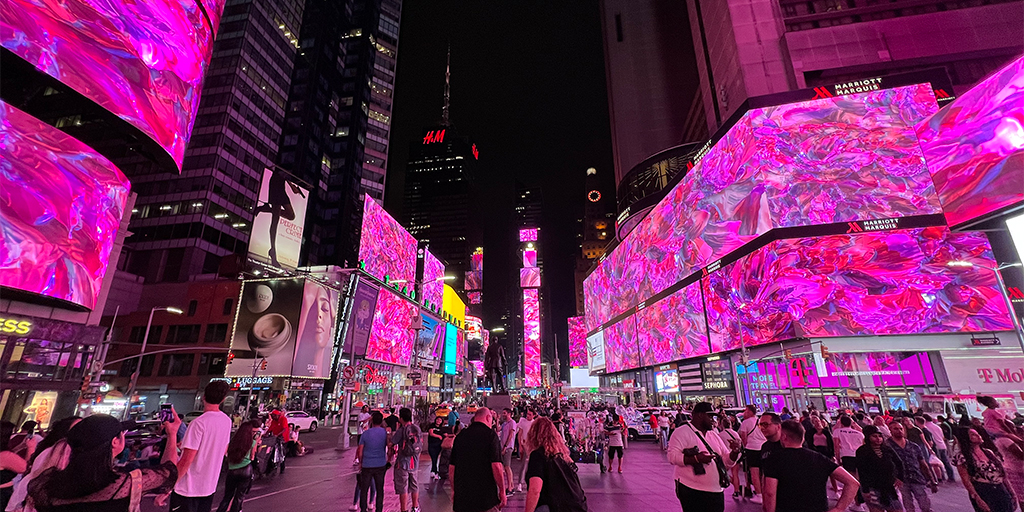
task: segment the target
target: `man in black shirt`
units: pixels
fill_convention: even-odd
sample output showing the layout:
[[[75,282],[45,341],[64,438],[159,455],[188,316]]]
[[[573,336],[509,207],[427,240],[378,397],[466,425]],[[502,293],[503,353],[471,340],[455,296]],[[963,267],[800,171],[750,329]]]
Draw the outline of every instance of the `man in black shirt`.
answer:
[[[804,437],[804,430],[801,424],[793,419],[781,423],[781,441],[783,449],[776,451],[765,461],[767,465],[762,468],[765,479],[763,491],[764,512],[844,512],[852,503],[859,488],[859,482],[844,469],[815,451],[803,447]],[[843,490],[836,507],[829,509],[825,485],[831,475],[844,485]]]
[[[384,418],[385,427],[389,429],[389,433],[394,433],[397,429],[400,423],[399,418],[395,411],[395,407],[392,407],[389,415]]]
[[[450,457],[449,477],[453,491],[453,512],[496,512],[506,504],[504,467],[502,463],[500,439],[493,429],[493,414],[488,408],[479,408],[474,415],[472,424],[466,428],[455,438]]]
[[[781,427],[782,421],[780,416],[774,412],[765,412],[760,417],[757,425],[766,439],[761,448],[761,460],[762,466],[772,454],[783,449],[781,441]]]

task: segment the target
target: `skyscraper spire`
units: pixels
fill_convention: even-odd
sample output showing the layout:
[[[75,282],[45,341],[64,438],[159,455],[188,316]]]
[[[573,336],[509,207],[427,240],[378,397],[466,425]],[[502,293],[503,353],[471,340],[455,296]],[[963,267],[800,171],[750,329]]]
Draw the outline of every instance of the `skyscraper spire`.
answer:
[[[445,126],[449,126],[450,86],[450,44],[449,42],[447,54],[445,79],[444,98],[442,113],[441,124]]]

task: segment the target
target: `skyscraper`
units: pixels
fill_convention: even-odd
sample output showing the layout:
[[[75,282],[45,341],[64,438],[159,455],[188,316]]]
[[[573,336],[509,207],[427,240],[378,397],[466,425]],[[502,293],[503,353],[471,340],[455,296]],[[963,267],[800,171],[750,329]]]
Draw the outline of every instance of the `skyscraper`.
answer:
[[[607,246],[615,238],[615,198],[604,189],[596,168],[587,168],[581,200],[583,204],[583,216],[580,220],[580,231],[577,235],[580,251],[577,255],[575,269],[576,309],[579,316],[584,314],[583,282],[595,260],[603,255]]]
[[[231,2],[224,10],[190,143],[187,149],[181,175],[172,175],[140,156],[129,156],[122,165],[135,176],[132,187],[139,196],[133,212],[123,269],[145,278],[146,282],[183,281],[196,274],[217,272],[222,257],[234,254],[245,254],[263,170],[275,161],[285,110],[285,102],[298,42],[297,37],[303,6],[302,0],[244,0]]]
[[[401,0],[344,1],[307,0],[295,68],[292,76],[278,165],[313,187],[311,206],[307,210],[305,241],[303,249],[304,263],[311,265],[354,265],[357,259],[364,197],[368,195],[380,202],[383,198],[389,141],[401,6]]]

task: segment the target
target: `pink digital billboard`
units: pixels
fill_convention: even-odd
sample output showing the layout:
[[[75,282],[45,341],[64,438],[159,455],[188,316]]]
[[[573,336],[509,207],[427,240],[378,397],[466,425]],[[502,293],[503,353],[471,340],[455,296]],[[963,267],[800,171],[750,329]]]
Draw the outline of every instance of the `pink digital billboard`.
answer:
[[[995,73],[917,126],[917,133],[948,223],[952,226],[978,219],[990,213],[1024,202],[1024,57],[1020,57]]]
[[[584,317],[579,316],[567,318],[568,328],[569,352],[569,363],[571,368],[582,368],[587,366],[587,352],[586,331]]]
[[[584,284],[587,324],[590,331],[772,229],[777,228],[929,214],[941,211],[913,126],[936,111],[937,104],[928,84],[921,84],[753,110],[742,116],[685,176],[590,274]]]
[[[202,6],[195,0],[154,0],[143,2],[113,2],[97,0],[9,0],[0,5],[0,43],[7,49],[139,129],[162,147],[180,169],[199,103],[202,81],[211,57],[215,28],[223,8],[223,1],[207,2]]]
[[[428,250],[424,250],[424,267],[422,292],[424,301],[439,308],[442,306],[444,279],[446,269],[444,264]]]
[[[996,266],[986,235],[976,232],[954,233],[945,227],[924,228],[776,241],[706,277],[703,281],[712,352],[739,348],[741,335],[747,347],[796,337],[818,337],[967,332],[987,332],[1012,329],[1011,320],[993,272],[982,268]],[[948,261],[971,261],[977,265],[971,268],[947,267]]]
[[[387,288],[381,288],[379,293],[373,317],[365,358],[371,360],[402,366],[406,366],[410,363],[416,331],[409,329],[414,317],[420,314],[417,306]]]
[[[96,303],[130,190],[130,182],[111,162],[81,142],[11,106],[0,101],[0,242],[0,285],[57,298],[92,309]]]
[[[605,349],[604,354],[607,373],[613,373],[629,369],[638,368],[640,363],[639,347],[637,343],[637,337],[636,315],[630,315],[624,319],[604,329],[603,333]]]
[[[365,271],[381,280],[388,278],[391,282],[400,281],[411,287],[416,277],[417,240],[409,233],[371,197],[367,195],[364,202],[363,222],[360,238],[359,258],[365,265]]]
[[[541,275],[540,268],[533,267],[531,268],[524,268],[520,269],[520,284],[521,288],[539,288],[541,285]]]
[[[536,250],[523,250],[523,267],[537,267],[538,265],[537,253]]]
[[[638,343],[641,348],[640,355],[641,365],[646,366],[656,365],[691,357],[709,354],[708,336],[699,281],[695,282],[656,302],[639,310],[635,315],[638,328]]]
[[[524,383],[526,387],[541,387],[540,327],[539,294],[538,289],[523,289],[523,296],[524,347],[523,351]]]
[[[538,241],[538,228],[523,228],[519,230],[519,241],[521,242]]]

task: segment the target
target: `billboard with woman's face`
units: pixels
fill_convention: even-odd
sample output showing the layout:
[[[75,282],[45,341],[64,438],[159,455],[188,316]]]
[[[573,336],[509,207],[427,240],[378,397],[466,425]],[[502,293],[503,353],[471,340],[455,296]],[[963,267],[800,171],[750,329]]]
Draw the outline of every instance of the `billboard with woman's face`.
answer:
[[[292,375],[314,378],[328,378],[330,374],[337,320],[339,292],[308,279],[305,284],[292,371]]]
[[[253,281],[243,283],[241,297],[230,346],[232,357],[225,376],[289,376],[292,371],[296,337],[300,325],[299,321],[302,308],[304,289],[304,280],[300,278]]]

